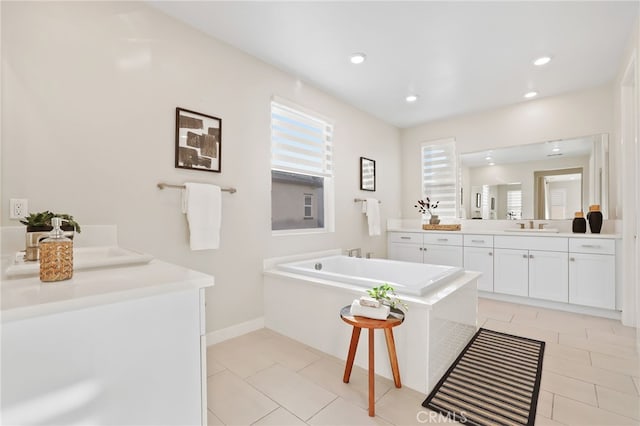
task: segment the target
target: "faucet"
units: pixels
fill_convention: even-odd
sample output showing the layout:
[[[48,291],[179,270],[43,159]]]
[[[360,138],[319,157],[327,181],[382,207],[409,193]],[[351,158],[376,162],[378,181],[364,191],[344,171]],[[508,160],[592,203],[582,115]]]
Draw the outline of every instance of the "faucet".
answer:
[[[25,261],[35,261],[39,260],[39,242],[48,237],[50,233],[49,231],[38,231],[34,232],[26,232],[26,240]]]
[[[350,257],[354,257],[354,253],[355,253],[355,257],[360,258],[361,258],[362,255],[361,248],[354,248],[350,249],[347,249],[347,255]]]
[[[541,223],[538,225],[538,229],[542,230],[545,229],[544,226],[549,224],[547,223]]]
[[[534,229],[534,222],[535,221],[531,220],[529,222],[529,229]]]
[[[26,239],[25,243],[26,247],[25,254],[25,261],[39,261],[39,243],[50,236],[50,231],[36,231],[34,232],[26,232]],[[63,234],[65,237],[73,239],[74,235],[74,231],[63,231]]]
[[[520,226],[520,229],[525,229],[525,223],[515,223]]]

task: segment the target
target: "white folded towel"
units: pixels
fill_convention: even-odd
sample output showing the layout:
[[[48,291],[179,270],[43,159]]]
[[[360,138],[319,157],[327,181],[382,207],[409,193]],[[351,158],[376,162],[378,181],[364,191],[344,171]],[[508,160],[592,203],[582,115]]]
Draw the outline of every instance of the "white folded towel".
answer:
[[[366,204],[366,213],[368,221],[369,236],[377,236],[381,235],[381,231],[380,206],[379,200],[374,198],[366,198],[365,202],[362,205]]]
[[[186,183],[183,193],[182,203],[183,213],[186,213],[189,225],[190,237],[190,246],[191,250],[219,249],[220,243],[221,213],[221,190],[219,186],[207,184],[195,183]]]
[[[387,305],[382,305],[378,308],[371,307],[367,306],[362,306],[359,301],[359,299],[355,299],[352,303],[350,310],[351,315],[358,316],[375,319],[383,320],[387,319],[390,312],[390,307]]]

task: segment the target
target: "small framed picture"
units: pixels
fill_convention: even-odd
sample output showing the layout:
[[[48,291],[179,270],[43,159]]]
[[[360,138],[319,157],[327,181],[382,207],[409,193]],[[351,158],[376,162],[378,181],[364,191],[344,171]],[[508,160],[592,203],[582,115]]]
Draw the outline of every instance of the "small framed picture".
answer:
[[[367,158],[360,157],[360,189],[367,191],[376,191],[376,178],[375,167],[376,161]]]
[[[176,112],[175,168],[180,168],[221,173],[222,122],[220,118],[177,107]]]

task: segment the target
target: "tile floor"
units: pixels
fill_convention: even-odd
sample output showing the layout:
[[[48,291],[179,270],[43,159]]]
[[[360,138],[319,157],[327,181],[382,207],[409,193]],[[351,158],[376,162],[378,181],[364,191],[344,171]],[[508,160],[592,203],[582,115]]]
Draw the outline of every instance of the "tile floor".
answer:
[[[410,425],[430,423],[429,414],[420,405],[426,396],[409,388],[395,389],[392,381],[379,377],[376,384],[376,417],[370,418],[367,413],[368,384],[366,370],[355,367],[349,384],[342,383],[344,362],[267,329],[263,329],[208,347],[208,403],[209,425]],[[484,299],[479,299],[478,325],[495,330],[546,341],[541,390],[538,402],[536,425],[640,425],[640,361],[635,349],[635,329],[622,326],[618,321]],[[345,355],[349,346],[345,341]]]

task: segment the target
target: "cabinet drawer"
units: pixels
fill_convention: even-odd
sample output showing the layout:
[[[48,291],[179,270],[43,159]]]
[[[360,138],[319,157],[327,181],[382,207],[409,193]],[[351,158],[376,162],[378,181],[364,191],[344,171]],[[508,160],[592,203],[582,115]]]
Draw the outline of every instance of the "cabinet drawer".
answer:
[[[578,238],[569,238],[569,251],[573,253],[582,253],[605,254],[615,254],[615,240],[609,239],[600,239]]]
[[[494,236],[494,247],[499,248],[516,249],[537,250],[560,251],[568,252],[568,238],[560,237],[548,237],[526,236]]]
[[[493,235],[464,235],[464,239],[463,239],[465,247],[486,247],[493,248]]]
[[[388,237],[390,242],[406,243],[421,244],[423,243],[423,237],[421,233],[417,233],[391,232]]]
[[[463,240],[462,235],[458,234],[440,233],[426,233],[423,234],[424,240],[424,244],[450,245],[462,246]]]

